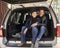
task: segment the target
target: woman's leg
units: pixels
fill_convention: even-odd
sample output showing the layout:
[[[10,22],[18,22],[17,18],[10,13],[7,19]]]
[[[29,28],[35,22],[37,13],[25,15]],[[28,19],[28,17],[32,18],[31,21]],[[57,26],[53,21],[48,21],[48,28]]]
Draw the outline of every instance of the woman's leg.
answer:
[[[38,31],[37,27],[32,27],[32,43],[35,44],[36,39]]]
[[[26,26],[23,26],[21,32],[21,43],[25,43],[25,35],[27,34],[24,34],[24,30],[26,29]]]

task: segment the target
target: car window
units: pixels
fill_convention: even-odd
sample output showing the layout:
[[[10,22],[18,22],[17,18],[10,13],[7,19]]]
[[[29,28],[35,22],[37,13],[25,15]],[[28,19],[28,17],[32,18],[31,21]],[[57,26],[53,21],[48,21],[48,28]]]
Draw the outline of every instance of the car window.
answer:
[[[25,13],[15,12],[11,15],[11,22],[16,23],[24,23],[29,15],[29,13]]]
[[[11,22],[12,22],[14,17],[16,13],[15,13],[11,15]]]
[[[29,8],[25,9],[22,9],[22,12],[20,8],[20,10],[18,9],[12,13],[11,18],[11,22],[16,23],[22,23],[22,24],[26,23],[27,19],[29,19],[31,16],[31,11],[29,11],[33,8]],[[45,12],[45,16],[46,16],[48,20],[52,20],[51,14],[50,13],[48,9],[49,8],[43,7],[41,8],[44,8]],[[40,7],[35,9],[37,10],[37,12],[38,16],[39,14]]]
[[[11,17],[11,22],[18,23],[19,23],[19,20],[21,16],[21,13],[18,13],[14,12]]]
[[[28,13],[25,13],[24,16],[24,21],[22,22],[26,21],[26,20]]]
[[[50,10],[46,11],[45,12],[46,16],[48,20],[52,20],[52,17],[50,12],[48,11]]]
[[[19,23],[19,19],[21,18],[21,13],[18,13],[17,19],[17,23]]]

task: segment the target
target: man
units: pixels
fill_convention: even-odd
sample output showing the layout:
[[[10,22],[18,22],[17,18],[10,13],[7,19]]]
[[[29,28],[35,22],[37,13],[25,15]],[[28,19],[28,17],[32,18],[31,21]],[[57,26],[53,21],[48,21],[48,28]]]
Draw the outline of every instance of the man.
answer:
[[[29,28],[32,28],[32,47],[33,47],[36,40],[36,35],[37,37],[38,30],[36,26],[38,21],[37,18],[37,14],[35,10],[33,10],[31,14],[33,16],[29,19],[28,19],[25,25],[25,26],[22,27],[21,34],[21,44],[17,46],[22,46],[25,42],[25,37],[26,33]],[[35,23],[35,24],[34,25],[34,23]]]
[[[39,22],[40,30],[39,35],[37,37],[35,44],[35,48],[38,48],[39,44],[38,45],[39,41],[39,39],[40,41],[43,35],[46,31],[47,20],[45,14],[44,9],[40,9],[39,13],[40,23]]]

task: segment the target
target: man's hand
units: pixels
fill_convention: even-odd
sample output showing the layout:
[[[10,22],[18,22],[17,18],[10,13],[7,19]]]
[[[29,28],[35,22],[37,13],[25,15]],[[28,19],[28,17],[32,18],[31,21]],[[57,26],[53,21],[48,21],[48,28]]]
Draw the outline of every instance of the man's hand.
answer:
[[[30,26],[33,27],[34,27],[38,25],[38,22],[34,23]]]

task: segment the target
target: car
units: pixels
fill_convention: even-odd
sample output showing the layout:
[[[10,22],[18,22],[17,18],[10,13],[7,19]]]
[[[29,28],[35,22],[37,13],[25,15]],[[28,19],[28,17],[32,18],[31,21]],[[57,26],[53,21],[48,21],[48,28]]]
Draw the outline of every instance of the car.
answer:
[[[2,0],[6,2],[7,2],[8,9],[7,10],[4,16],[3,20],[1,24],[0,31],[0,40],[1,46],[0,44],[1,48],[10,47],[20,47],[17,45],[21,43],[20,38],[20,36],[22,25],[23,27],[27,19],[29,19],[30,15],[31,15],[31,11],[32,9],[36,9],[37,12],[39,12],[39,9],[42,8],[44,9],[45,13],[46,16],[48,20],[47,23],[48,23],[47,26],[47,30],[45,34],[43,36],[39,43],[40,45],[38,46],[45,46],[49,47],[52,46],[52,47],[56,45],[58,41],[57,38],[60,37],[60,24],[58,19],[52,7],[49,3],[48,0],[22,0],[24,1],[20,0],[8,0],[10,1],[6,0]],[[21,47],[30,47],[31,45],[31,41],[32,37],[31,30],[28,30],[27,34],[26,35],[26,44]],[[13,36],[16,35],[16,37]]]

